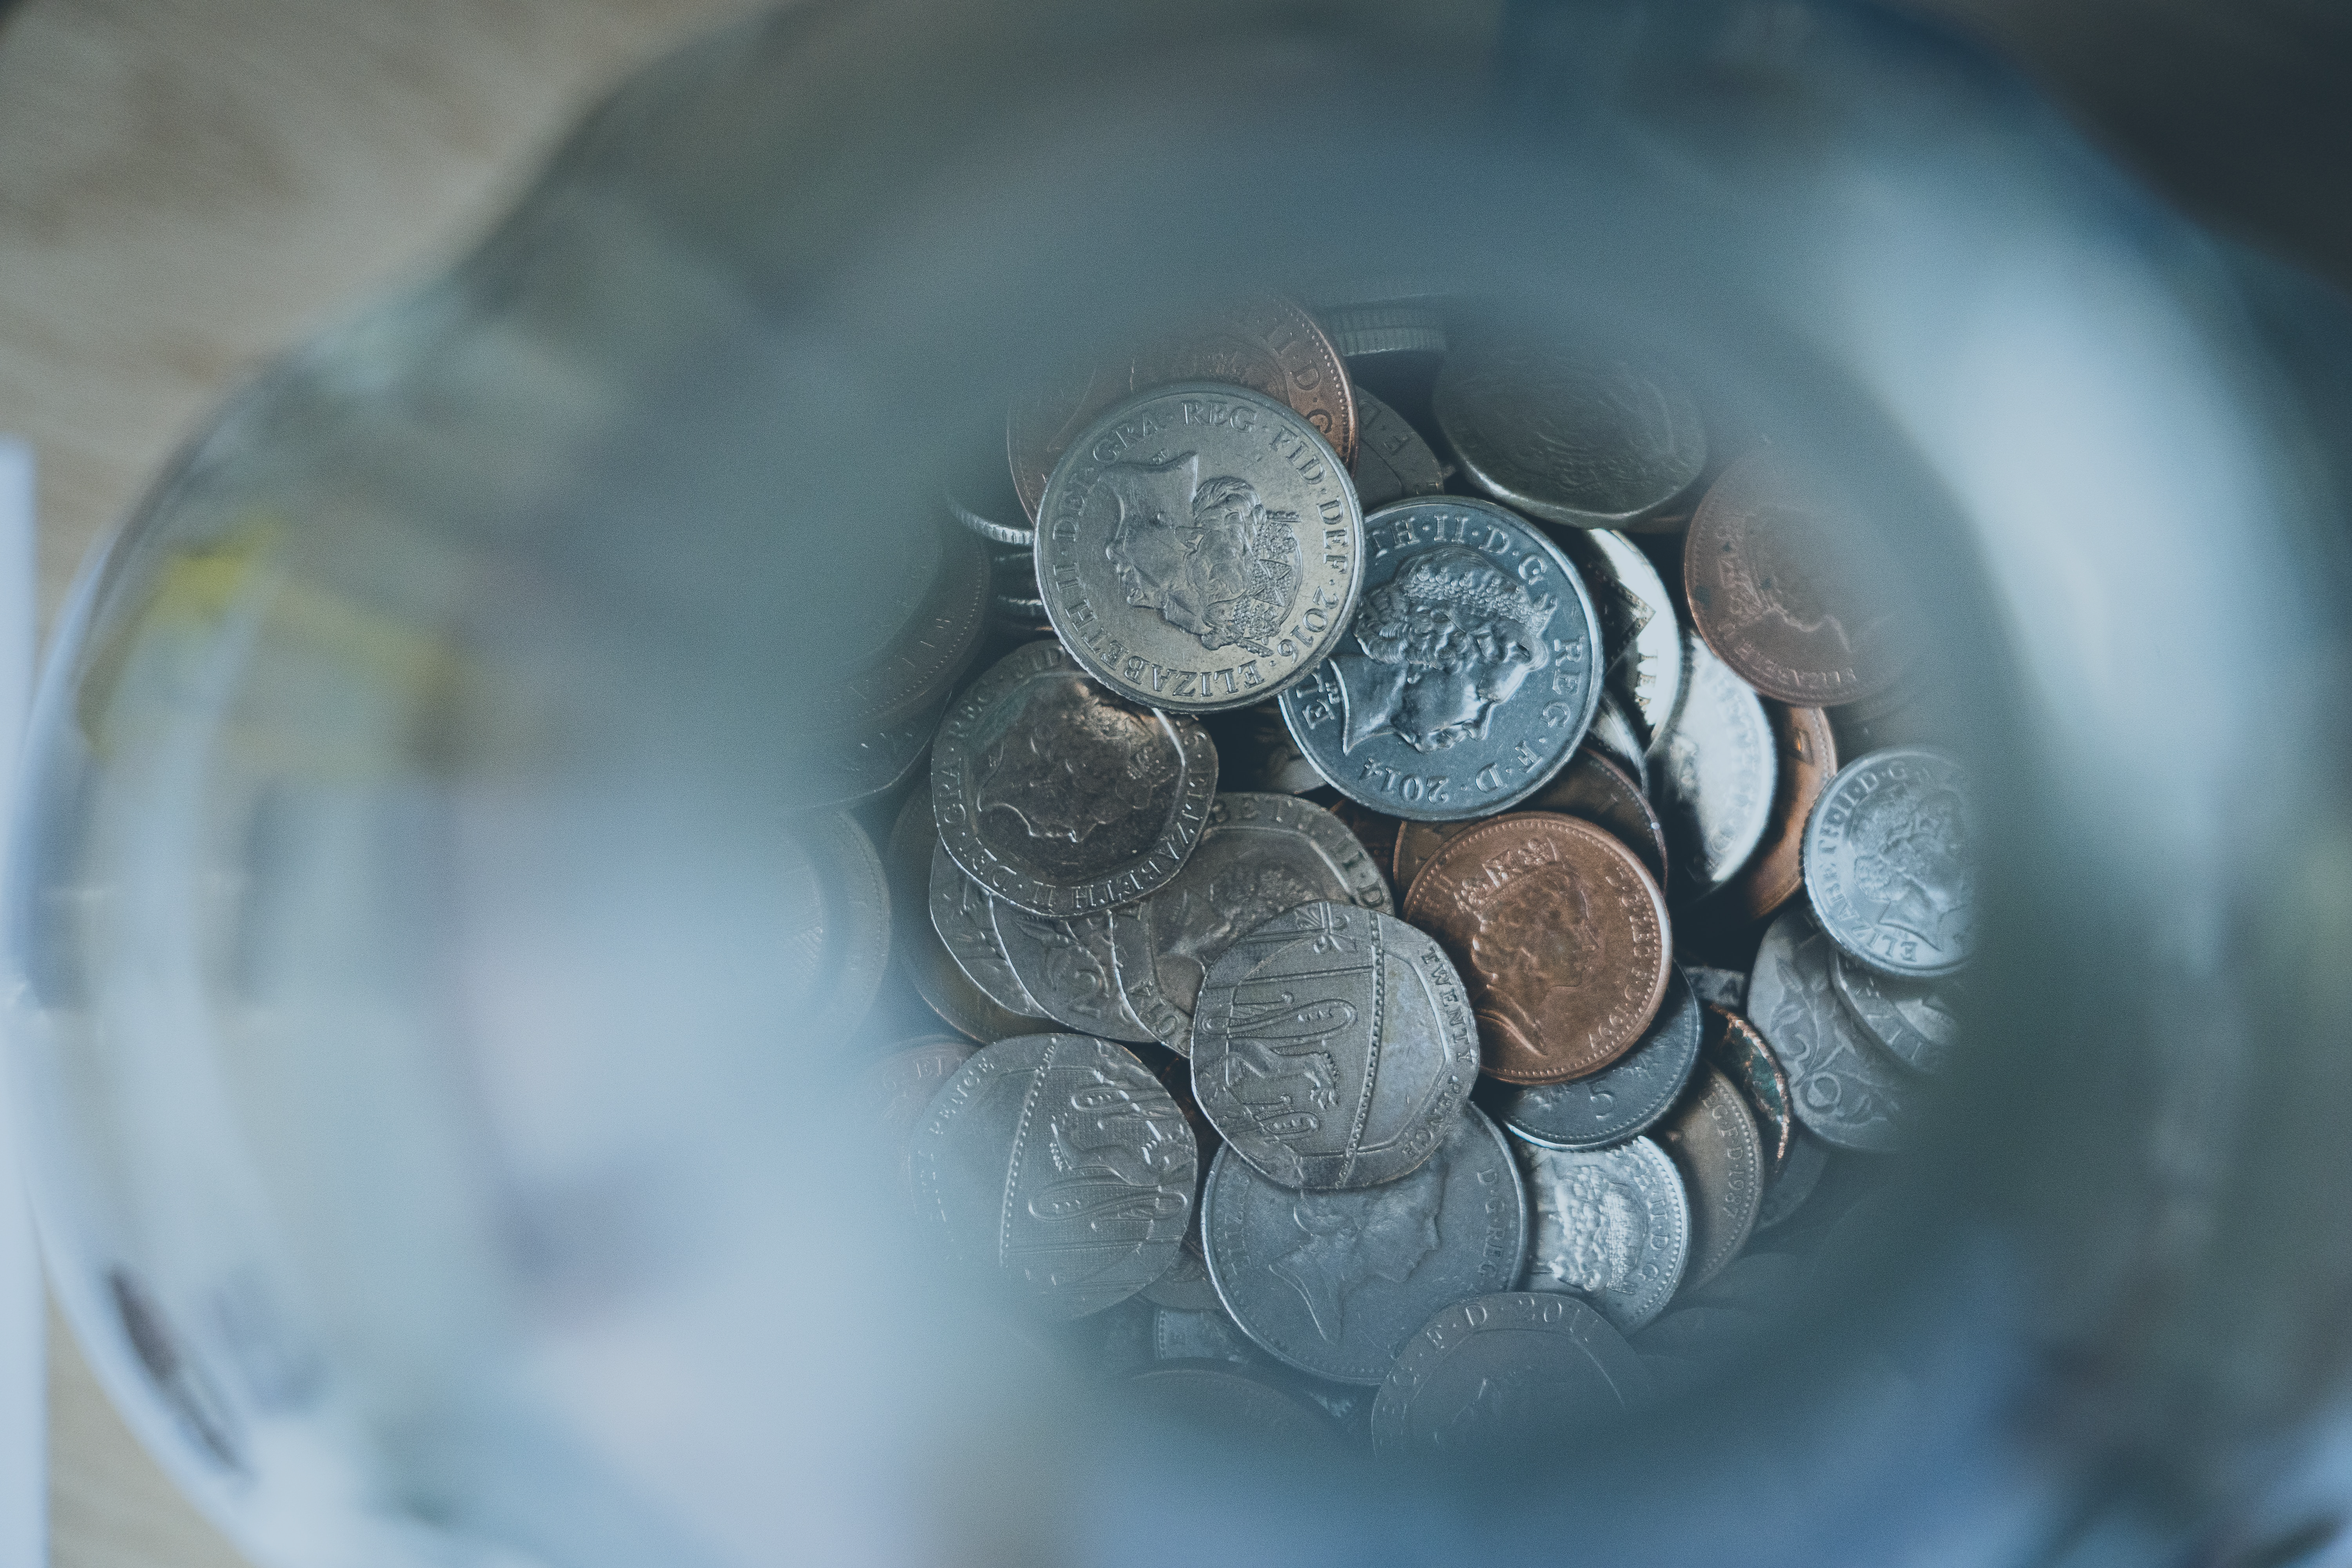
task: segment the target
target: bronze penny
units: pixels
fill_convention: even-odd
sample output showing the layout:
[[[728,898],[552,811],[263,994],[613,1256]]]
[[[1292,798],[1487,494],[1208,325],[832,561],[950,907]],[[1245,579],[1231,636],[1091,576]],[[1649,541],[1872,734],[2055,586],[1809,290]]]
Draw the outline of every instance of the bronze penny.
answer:
[[[1007,452],[1014,486],[1030,520],[1035,520],[1048,478],[1068,444],[1112,405],[1139,392],[1173,383],[1206,381],[1246,386],[1288,405],[1315,426],[1345,466],[1352,465],[1357,448],[1358,416],[1349,381],[1339,355],[1315,320],[1291,300],[1260,294],[1229,307],[1210,320],[1161,338],[1123,359],[1098,363],[1060,384],[1016,402],[1007,418]]]
[[[1635,853],[1661,888],[1666,884],[1666,844],[1663,825],[1641,789],[1622,767],[1588,747],[1580,748],[1567,769],[1526,804],[1524,809],[1572,816],[1603,827]],[[1392,861],[1395,886],[1409,889],[1412,880],[1443,845],[1475,825],[1475,821],[1400,823]]]
[[[1685,540],[1685,588],[1696,628],[1720,659],[1761,695],[1787,703],[1828,707],[1859,700],[1893,684],[1907,661],[1911,621],[1891,552],[1868,528],[1838,516],[1773,453],[1759,449],[1730,464],[1699,504]]]
[[[1523,1084],[1569,1081],[1600,1070],[1634,1046],[1661,1004],[1673,972],[1666,908],[1658,885],[1630,849],[1592,824],[1549,813],[1510,814],[1476,825],[1441,847],[1412,883],[1403,908],[1404,917],[1436,937],[1465,973],[1479,1026],[1483,1070],[1500,1080]]]
[[[1826,711],[1821,709],[1772,702],[1765,704],[1779,759],[1769,828],[1740,878],[1727,894],[1752,921],[1770,916],[1801,888],[1801,839],[1810,813],[1838,769],[1838,749]]]

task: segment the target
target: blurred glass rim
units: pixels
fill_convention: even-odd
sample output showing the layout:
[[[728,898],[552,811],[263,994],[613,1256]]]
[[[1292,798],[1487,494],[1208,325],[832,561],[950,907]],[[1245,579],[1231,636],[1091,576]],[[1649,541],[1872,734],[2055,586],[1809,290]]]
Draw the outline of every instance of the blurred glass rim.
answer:
[[[656,734],[729,775],[792,762],[773,674],[823,666],[804,623],[772,613],[773,584],[855,602],[861,582],[821,543],[854,536],[859,571],[925,518],[941,440],[986,445],[1007,392],[1243,285],[1314,294],[1316,279],[1434,279],[1575,333],[1599,326],[1674,363],[1732,426],[1837,474],[1854,512],[1898,541],[1931,595],[1951,736],[1990,782],[1996,985],[1971,1025],[1990,1045],[1936,1122],[1906,1192],[1950,1205],[1953,1227],[2030,1218],[2063,1256],[2142,1184],[2141,1142],[2182,1076],[2208,1090],[2186,1133],[2227,1156],[2247,1130],[2221,1080],[2270,1080],[2301,1047],[2292,1029],[2257,1040],[2263,1004],[2210,963],[2183,971],[2179,954],[2223,915],[2291,923],[2300,912],[2250,898],[2322,798],[2283,738],[2308,725],[2313,680],[2232,681],[2213,655],[2291,669],[2324,625],[2289,552],[2310,482],[2259,418],[2274,405],[2221,275],[2199,244],[2096,163],[2021,88],[1944,42],[1858,8],[1481,7],[1435,24],[1402,6],[1347,17],[1235,5],[1104,18],[1097,7],[841,4],[754,21],[648,68],[591,118],[509,220],[449,278],[331,336],[240,396],[89,579],[49,675],[37,742],[48,753],[118,617],[137,614],[142,563],[219,525],[214,497],[338,495],[427,531],[488,542],[533,614],[458,585],[448,622],[542,668],[618,627],[562,702],[608,705],[598,745],[626,752]],[[2199,1321],[2210,1253],[2140,1258],[2114,1283],[2020,1284],[2159,1344]],[[2281,781],[2271,815],[2220,823],[2208,774],[2151,776],[2147,763],[2197,749]],[[2042,403],[2049,374],[2100,415],[2046,447],[1971,399]],[[118,1398],[147,1399],[94,1297],[67,1292]],[[344,573],[333,531],[296,531],[280,544],[295,577]],[[2231,1193],[2229,1214],[2303,1214],[2325,1194]],[[2016,484],[2057,461],[2074,468],[2042,508]],[[1795,1361],[1745,1394],[1771,1407],[1804,1379]],[[2199,1382],[2168,1351],[2131,1361],[2126,1372]],[[1952,1266],[1939,1247],[1887,1287],[1898,1294]],[[2137,626],[2125,611],[2187,597],[2200,612]],[[2135,502],[2123,516],[2074,505],[2105,484]],[[18,872],[17,925],[41,917],[31,868]],[[62,803],[36,788],[28,833],[45,832]],[[1601,1475],[1637,1471],[1656,1450],[1632,1444]],[[509,717],[506,693],[466,733]],[[676,575],[646,552],[658,526]],[[2045,1205],[2053,1181],[2091,1195]]]

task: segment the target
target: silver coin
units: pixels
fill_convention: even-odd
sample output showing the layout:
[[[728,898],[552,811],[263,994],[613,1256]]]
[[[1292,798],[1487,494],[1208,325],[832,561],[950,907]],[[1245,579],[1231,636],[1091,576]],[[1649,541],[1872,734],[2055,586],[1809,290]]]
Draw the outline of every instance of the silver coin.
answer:
[[[1125,1385],[1146,1409],[1174,1425],[1261,1445],[1286,1456],[1319,1450],[1334,1442],[1330,1422],[1308,1404],[1225,1364],[1160,1365],[1129,1377]]]
[[[1435,418],[1466,472],[1491,496],[1549,521],[1581,528],[1612,528],[1633,522],[1686,489],[1704,468],[1707,449],[1703,422],[1695,400],[1677,379],[1661,368],[1602,352],[1581,352],[1527,332],[1479,331],[1455,343],[1439,374],[1432,400]]]
[[[1701,965],[1685,965],[1684,971],[1702,1002],[1726,1007],[1735,1012],[1744,1013],[1748,977],[1739,972]]]
[[[1130,1005],[1119,972],[1118,953],[1123,928],[1139,923],[1139,909],[1132,904],[1067,919],[1039,915],[994,900],[990,910],[999,942],[1013,972],[1045,1016],[1083,1032],[1129,1043],[1146,1043],[1157,1038]],[[1128,934],[1129,945],[1140,947],[1139,937]]]
[[[933,746],[931,793],[941,839],[957,863],[996,898],[1042,915],[1070,915],[1139,899],[1172,879],[1199,838],[1216,784],[1216,752],[1205,731],[1190,718],[1138,708],[1106,692],[1082,674],[1061,644],[1042,640],[1016,649],[987,671],[951,706]]]
[[[1902,980],[1949,974],[1966,963],[1975,945],[1976,877],[1971,857],[1975,816],[1966,773],[1956,758],[1927,747],[1870,752],[1842,768],[1817,803],[1807,824],[1802,850],[1803,879],[1821,924],[1840,949],[1872,968]]]
[[[1589,1301],[1618,1331],[1630,1334],[1659,1314],[1674,1296],[1691,1258],[1695,1225],[1690,1202],[1674,1163],[1650,1138],[1639,1137],[1610,1148],[1575,1152],[1547,1149],[1522,1142],[1517,1145],[1533,1210],[1533,1232],[1525,1289],[1572,1293]]]
[[[1647,753],[1622,706],[1605,686],[1585,742],[1624,768],[1635,778],[1645,795],[1650,793],[1651,776]]]
[[[1958,982],[1949,978],[1936,983],[1896,980],[1879,974],[1840,953],[1832,963],[1834,989],[1853,1016],[1880,1046],[1915,1070],[1933,1074],[1947,1069],[1958,1039],[1959,1022],[1955,1011]]]
[[[1397,1183],[1342,1192],[1299,1192],[1267,1181],[1229,1148],[1218,1152],[1203,1195],[1203,1237],[1209,1270],[1228,1312],[1259,1346],[1293,1367],[1337,1382],[1377,1386],[1403,1344],[1434,1311],[1465,1297],[1504,1290],[1516,1281],[1526,1255],[1528,1226],[1526,1201],[1517,1166],[1498,1130],[1471,1107],[1434,1157]]]
[[[1046,1018],[1045,1009],[1018,976],[997,933],[994,919],[995,900],[958,865],[942,846],[938,846],[932,855],[929,888],[929,907],[933,926],[957,965],[992,1002],[1013,1014],[1029,1018]]]
[[[1119,936],[1134,939],[1118,952],[1119,981],[1138,1019],[1159,1039],[1181,1054],[1190,1054],[1193,1010],[1204,978],[1218,958],[1244,935],[1277,914],[1310,903],[1332,900],[1391,913],[1392,905],[1387,882],[1354,835],[1328,810],[1289,795],[1228,792],[1217,795],[1199,844],[1181,872],[1166,887],[1139,903],[1135,919],[1118,925]]]
[[[1703,1066],[1683,1104],[1653,1134],[1681,1173],[1689,1197],[1692,1223],[1691,1256],[1683,1287],[1695,1290],[1715,1277],[1746,1245],[1755,1225],[1768,1173],[1762,1141],[1744,1099],[1728,1079],[1712,1066]]]
[[[1768,929],[1750,975],[1747,1017],[1759,1028],[1785,1069],[1791,1088],[1792,1110],[1804,1127],[1832,1145],[1868,1152],[1888,1152],[1897,1147],[1906,1104],[1913,1089],[1905,1069],[1877,1049],[1835,994],[1832,968],[1835,951],[1805,906],[1796,905],[1783,910]]]
[[[1192,1089],[1202,1113],[1238,1156],[1276,1184],[1320,1191],[1361,1188],[1395,1182],[1430,1159],[1456,1128],[1478,1071],[1476,1024],[1457,972],[1433,939],[1384,911],[1322,900],[1276,914],[1239,937],[1208,969],[1192,1030]]]
[[[1580,573],[1594,603],[1601,628],[1606,689],[1619,700],[1622,713],[1630,721],[1645,756],[1656,752],[1682,702],[1686,677],[1684,639],[1665,583],[1644,552],[1622,533],[1607,530],[1569,530],[1558,541]]]
[[[1768,1185],[1754,1228],[1760,1233],[1779,1226],[1798,1213],[1826,1171],[1831,1159],[1831,1150],[1819,1137],[1800,1129],[1791,1142],[1790,1152],[1780,1169]]]
[[[1760,699],[1696,637],[1685,634],[1690,681],[1684,701],[1660,751],[1654,795],[1667,832],[1675,884],[1669,890],[1680,902],[1702,897],[1732,881],[1769,830],[1778,765],[1778,749]]]
[[[1343,464],[1308,419],[1262,394],[1224,384],[1192,383],[1152,389],[1118,404],[1069,445],[1048,479],[1039,512],[1038,574],[1051,624],[1080,665],[1116,693],[1159,710],[1194,712],[1245,706],[1276,695],[1302,678],[1354,611],[1364,573],[1362,513]]]
[[[1654,1394],[1651,1373],[1625,1339],[1591,1307],[1571,1298],[1542,1292],[1496,1293],[1452,1304],[1434,1315],[1402,1351],[1374,1402],[1370,1430],[1376,1447],[1386,1452],[1450,1453],[1494,1447],[1543,1453],[1562,1435],[1637,1411]]]
[[[1495,814],[1539,789],[1567,761],[1590,724],[1601,694],[1599,626],[1586,588],[1564,554],[1540,531],[1500,507],[1476,500],[1429,497],[1387,506],[1367,521],[1368,560],[1362,606],[1323,663],[1281,700],[1284,717],[1302,752],[1340,793],[1380,812],[1415,820],[1458,820]]]
[[[1366,512],[1410,497],[1442,493],[1448,470],[1417,430],[1390,406],[1359,386],[1353,389],[1359,424],[1359,444],[1352,472],[1361,510]]]
[[[1633,1047],[1601,1071],[1570,1082],[1519,1087],[1486,1079],[1480,1101],[1514,1134],[1530,1143],[1553,1150],[1589,1150],[1617,1143],[1649,1129],[1674,1107],[1699,1058],[1703,1037],[1701,1006],[1685,972],[1677,965],[1657,1013]]]
[[[1070,1319],[1097,1311],[1133,1295],[1167,1269],[1181,1243],[1195,1187],[1196,1148],[1191,1130],[1170,1094],[1130,1052],[1107,1041],[1059,1034],[1019,1037],[990,1046],[967,1061],[938,1094],[916,1130],[912,1166],[918,1206],[950,1258],[997,1273],[1018,1295],[1049,1317]]]
[[[887,882],[879,855],[863,829],[848,816],[826,812],[797,818],[793,823],[780,894],[785,911],[774,950],[789,1004],[789,1025],[805,1039],[828,1043],[847,1037],[866,1017],[877,994],[889,957],[890,910]]]
[[[1318,320],[1341,357],[1351,359],[1397,353],[1444,353],[1448,345],[1443,314],[1427,305],[1394,301],[1325,308],[1318,312]],[[1355,389],[1359,417],[1360,444],[1365,426],[1365,395],[1360,387]]]

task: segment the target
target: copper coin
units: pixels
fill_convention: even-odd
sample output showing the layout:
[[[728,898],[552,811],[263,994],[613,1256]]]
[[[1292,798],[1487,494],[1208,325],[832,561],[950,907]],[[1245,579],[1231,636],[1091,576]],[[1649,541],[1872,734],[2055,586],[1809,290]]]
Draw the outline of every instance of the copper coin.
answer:
[[[1188,381],[1211,381],[1250,387],[1288,405],[1312,424],[1346,466],[1354,463],[1359,421],[1350,384],[1338,352],[1312,317],[1291,300],[1262,294],[1228,307],[1213,319],[1164,337],[1125,357],[1099,363],[1061,384],[1015,403],[1007,419],[1007,452],[1015,488],[1030,520],[1036,517],[1048,477],[1069,443],[1114,404],[1156,386]]]
[[[1761,1136],[1769,1177],[1777,1176],[1788,1158],[1796,1132],[1788,1078],[1759,1030],[1733,1009],[1712,1002],[1706,1006],[1702,1050],[1708,1062],[1726,1075],[1746,1098]]]
[[[1525,805],[1525,809],[1569,815],[1601,826],[1633,851],[1661,887],[1666,885],[1666,841],[1662,823],[1645,795],[1622,767],[1595,752],[1589,744],[1579,750],[1568,768]],[[1409,822],[1399,825],[1392,863],[1396,886],[1406,888],[1443,845],[1477,824],[1474,822]]]
[[[1832,706],[1855,701],[1886,688],[1899,677],[1910,653],[1907,605],[1890,552],[1868,528],[1838,516],[1775,455],[1759,449],[1728,467],[1704,498],[1689,527],[1684,554],[1685,588],[1696,627],[1719,658],[1763,696],[1791,704]]]
[[[1737,883],[1725,896],[1735,900],[1749,919],[1760,920],[1772,914],[1801,888],[1801,848],[1804,828],[1814,805],[1838,769],[1837,745],[1826,712],[1820,708],[1766,703],[1779,760],[1769,827]]]
[[[1417,876],[1403,904],[1404,918],[1435,936],[1465,974],[1479,1025],[1484,1071],[1508,1083],[1565,1082],[1598,1071],[1635,1045],[1660,1005],[1673,973],[1666,907],[1658,885],[1633,852],[1596,826],[1563,816],[1530,813],[1507,815],[1475,826],[1444,846]]]

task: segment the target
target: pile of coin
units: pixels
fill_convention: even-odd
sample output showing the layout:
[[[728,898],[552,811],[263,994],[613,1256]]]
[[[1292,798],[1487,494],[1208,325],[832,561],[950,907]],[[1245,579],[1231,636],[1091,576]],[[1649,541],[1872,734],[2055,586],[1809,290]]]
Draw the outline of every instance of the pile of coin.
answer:
[[[881,1045],[864,1071],[873,1113],[928,1247],[1151,1407],[1282,1438],[1413,1451],[1468,1447],[1622,1413],[1722,1363],[1785,1307],[1954,1049],[1959,981],[1973,942],[1970,786],[1958,761],[1918,739],[1908,680],[1917,625],[1899,562],[1810,474],[1767,445],[1719,454],[1699,397],[1635,346],[1538,330],[1490,305],[1403,290],[1309,309],[1259,296],[1014,400],[1003,473],[948,488],[940,550],[899,596],[888,653],[797,793],[819,805],[804,836],[825,899],[803,953],[816,1018]],[[898,983],[875,1000],[877,930]],[[887,836],[887,873],[858,828]],[[912,995],[955,1033],[916,1021]]]

